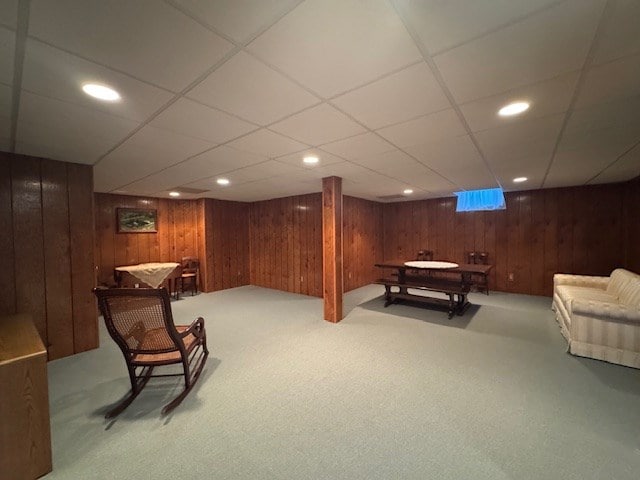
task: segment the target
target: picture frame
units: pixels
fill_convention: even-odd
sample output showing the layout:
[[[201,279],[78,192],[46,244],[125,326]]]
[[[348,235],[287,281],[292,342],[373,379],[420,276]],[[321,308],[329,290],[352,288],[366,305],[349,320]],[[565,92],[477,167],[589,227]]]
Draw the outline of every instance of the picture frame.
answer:
[[[117,226],[117,233],[157,233],[157,209],[125,208],[117,208],[116,220]]]

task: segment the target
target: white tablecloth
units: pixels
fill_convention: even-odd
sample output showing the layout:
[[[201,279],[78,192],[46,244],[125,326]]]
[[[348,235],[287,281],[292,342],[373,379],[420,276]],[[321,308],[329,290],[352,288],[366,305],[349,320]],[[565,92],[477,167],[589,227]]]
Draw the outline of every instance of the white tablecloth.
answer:
[[[158,288],[174,269],[179,266],[179,263],[173,262],[168,262],[164,263],[146,263],[135,265],[115,267],[115,270],[128,273],[154,288]]]

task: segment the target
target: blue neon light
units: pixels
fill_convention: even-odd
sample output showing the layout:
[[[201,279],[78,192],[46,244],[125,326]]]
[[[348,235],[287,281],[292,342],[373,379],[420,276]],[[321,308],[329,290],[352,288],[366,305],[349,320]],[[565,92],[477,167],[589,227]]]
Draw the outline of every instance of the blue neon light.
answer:
[[[458,198],[457,199],[456,212],[495,210],[506,209],[506,205],[503,190],[500,188],[495,188],[491,189],[477,190],[455,192]]]

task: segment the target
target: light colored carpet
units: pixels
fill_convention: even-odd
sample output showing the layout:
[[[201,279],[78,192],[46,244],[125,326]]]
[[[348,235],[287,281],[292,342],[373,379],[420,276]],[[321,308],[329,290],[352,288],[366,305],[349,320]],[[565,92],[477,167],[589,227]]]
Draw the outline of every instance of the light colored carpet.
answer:
[[[187,324],[197,315],[205,316],[211,354],[198,386],[169,417],[161,417],[160,408],[182,388],[175,379],[153,379],[136,401],[112,423],[102,419],[106,407],[123,397],[129,386],[120,352],[102,329],[102,348],[49,363],[54,470],[46,479],[496,479],[637,479],[640,468],[640,371],[569,355],[546,298],[499,293],[471,295],[475,306],[464,316],[448,320],[444,312],[403,305],[383,308],[382,287],[368,286],[346,294],[346,319],[336,325],[322,321],[322,300],[250,286],[209,294],[202,294],[172,303],[175,320]]]

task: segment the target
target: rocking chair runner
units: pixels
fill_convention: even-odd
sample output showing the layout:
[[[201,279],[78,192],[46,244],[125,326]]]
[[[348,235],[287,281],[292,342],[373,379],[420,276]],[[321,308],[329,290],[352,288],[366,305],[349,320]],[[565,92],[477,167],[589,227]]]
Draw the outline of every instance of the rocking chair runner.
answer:
[[[152,289],[93,289],[110,335],[119,346],[125,358],[131,383],[131,392],[124,400],[106,414],[106,418],[115,417],[130,405],[147,383],[150,377],[184,376],[185,388],[181,394],[163,408],[162,414],[166,414],[178,406],[191,390],[200,375],[208,356],[204,320],[201,316],[188,326],[175,326],[173,320],[169,296],[166,288]],[[183,374],[151,375],[155,366],[162,366],[182,363]]]

